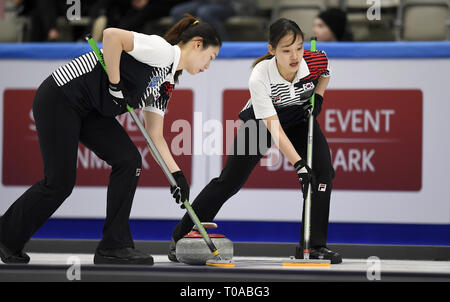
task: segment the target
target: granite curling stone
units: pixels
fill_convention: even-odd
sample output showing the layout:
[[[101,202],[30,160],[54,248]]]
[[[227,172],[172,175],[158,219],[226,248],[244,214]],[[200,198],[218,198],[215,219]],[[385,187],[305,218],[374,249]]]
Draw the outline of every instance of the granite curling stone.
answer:
[[[192,231],[179,240],[176,245],[176,257],[179,262],[192,265],[205,265],[207,260],[216,258],[212,254],[201,234],[198,232],[195,226]],[[233,242],[221,234],[209,234],[212,241],[218,250],[222,259],[231,260],[233,256]],[[206,229],[217,228],[217,225],[213,223],[202,223]]]

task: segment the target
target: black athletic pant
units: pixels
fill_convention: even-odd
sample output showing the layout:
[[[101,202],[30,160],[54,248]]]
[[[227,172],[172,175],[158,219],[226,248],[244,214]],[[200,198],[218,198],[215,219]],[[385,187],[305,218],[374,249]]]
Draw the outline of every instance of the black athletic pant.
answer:
[[[250,137],[255,137],[254,132],[252,136],[246,128],[240,127],[234,141],[233,149],[234,153],[228,155],[225,166],[218,178],[214,178],[200,193],[191,205],[201,221],[206,222],[213,221],[223,204],[231,197],[241,189],[255,167],[266,152],[268,148],[259,150],[259,154],[250,153]],[[326,185],[325,191],[318,191],[318,186],[313,189],[311,211],[311,224],[310,247],[326,246],[329,217],[329,209],[334,171],[332,167],[329,146],[316,120],[314,124],[313,147],[313,170],[316,176],[317,183]],[[304,122],[284,130],[301,157],[306,159],[307,150],[307,140],[308,124]],[[193,224],[187,213],[173,231],[173,239],[177,241],[190,231]],[[239,155],[238,143],[245,141],[245,155]],[[262,126],[268,137],[267,142],[270,147],[270,134],[263,124]],[[300,233],[300,244],[303,244],[303,224]],[[299,183],[299,192],[298,196],[299,202],[303,199]],[[302,222],[304,217],[304,204],[303,207],[303,215]],[[273,201],[279,203],[283,201]],[[296,177],[294,173],[292,177]]]
[[[111,248],[134,247],[132,238],[129,228],[129,217],[133,199],[139,178],[136,174],[136,169],[141,167],[141,156],[136,147],[118,121],[114,118],[101,116],[98,112],[92,111],[85,116],[81,116],[69,106],[64,94],[51,77],[48,77],[37,90],[33,104],[33,112],[37,130],[44,167],[44,178],[35,184],[16,200],[0,219],[0,241],[12,251],[17,252],[23,249],[24,245],[32,236],[50,217],[71,193],[75,184],[76,176],[78,143],[80,142],[95,153],[98,157],[106,161],[112,168],[107,194],[107,210],[102,239],[98,248]]]

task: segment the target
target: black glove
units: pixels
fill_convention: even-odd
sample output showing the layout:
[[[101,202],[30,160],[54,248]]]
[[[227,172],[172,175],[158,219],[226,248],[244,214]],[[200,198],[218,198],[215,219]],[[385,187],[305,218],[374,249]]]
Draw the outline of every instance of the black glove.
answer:
[[[296,169],[299,179],[299,183],[300,182],[302,186],[302,190],[304,199],[306,199],[308,190],[308,185],[311,184],[311,194],[314,190],[313,189],[316,185],[316,181],[314,173],[310,167],[309,167],[304,159],[300,160],[294,164],[294,168]]]
[[[321,95],[317,94],[315,94],[315,102],[313,112],[313,116],[317,118],[317,117],[320,113],[322,109],[323,99],[323,97]]]
[[[120,80],[118,84],[109,83],[109,92],[112,97],[113,102],[123,110],[126,110],[126,106],[128,102],[128,96],[124,87],[121,81]]]
[[[315,98],[314,107],[312,113],[314,117],[317,117],[320,113],[322,108],[323,98],[321,95],[317,94],[315,94]],[[304,103],[303,108],[303,109],[306,113],[306,116],[308,119],[311,113],[312,105],[309,99],[308,101]]]
[[[189,200],[189,195],[190,189],[187,180],[181,170],[176,172],[172,173],[172,175],[174,178],[177,184],[177,186],[171,186],[170,190],[173,196],[173,197],[177,203],[181,203],[181,208],[185,208],[183,203],[185,202],[183,201]]]

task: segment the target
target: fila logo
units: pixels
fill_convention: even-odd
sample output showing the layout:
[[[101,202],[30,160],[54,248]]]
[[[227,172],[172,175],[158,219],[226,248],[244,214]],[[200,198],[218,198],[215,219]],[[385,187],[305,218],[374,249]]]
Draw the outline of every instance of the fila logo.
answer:
[[[281,98],[280,94],[278,97],[277,95],[274,99],[274,102],[276,102],[280,100]]]
[[[325,184],[319,184],[318,189],[318,191],[325,192],[326,190],[327,185]]]
[[[141,172],[141,170],[142,169],[138,168],[136,170],[136,176],[140,176]]]

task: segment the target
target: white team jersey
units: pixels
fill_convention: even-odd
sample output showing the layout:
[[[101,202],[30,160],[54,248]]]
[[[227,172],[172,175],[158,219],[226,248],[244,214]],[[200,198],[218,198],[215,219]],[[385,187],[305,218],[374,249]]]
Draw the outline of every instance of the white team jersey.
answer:
[[[170,44],[162,37],[155,35],[149,35],[133,32],[134,36],[134,46],[133,51],[127,52],[137,60],[150,66],[155,69],[153,76],[149,81],[147,89],[142,98],[146,98],[150,96],[156,101],[153,106],[144,107],[143,110],[157,113],[163,116],[167,105],[167,104],[158,103],[158,99],[161,99],[160,86],[164,83],[170,83],[173,89],[174,81],[174,76],[180,59],[181,53],[179,46]]]
[[[255,118],[261,119],[276,115],[278,110],[286,109],[288,106],[302,105],[308,101],[314,91],[317,81],[320,76],[330,76],[330,69],[326,55],[322,52],[313,52],[305,50],[305,54],[300,63],[299,69],[292,83],[284,79],[279,72],[276,63],[276,57],[259,62],[254,68],[251,74],[249,81],[250,99],[241,111],[253,109]]]

